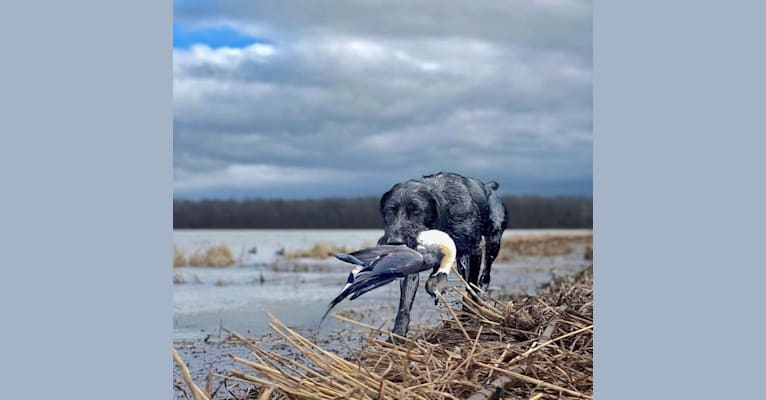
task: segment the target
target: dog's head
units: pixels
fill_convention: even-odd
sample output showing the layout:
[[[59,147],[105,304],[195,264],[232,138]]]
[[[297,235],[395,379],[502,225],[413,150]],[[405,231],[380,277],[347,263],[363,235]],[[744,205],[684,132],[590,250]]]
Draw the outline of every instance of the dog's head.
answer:
[[[430,229],[440,229],[440,210],[439,203],[434,195],[424,183],[416,181],[408,181],[394,186],[380,198],[380,211],[384,221],[385,235],[379,240],[379,244],[404,244],[413,249],[416,245],[416,240],[418,233]]]

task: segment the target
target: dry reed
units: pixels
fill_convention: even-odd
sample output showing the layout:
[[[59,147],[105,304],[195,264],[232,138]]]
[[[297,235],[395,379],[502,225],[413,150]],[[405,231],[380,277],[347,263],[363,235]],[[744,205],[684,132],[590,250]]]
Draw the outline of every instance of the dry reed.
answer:
[[[340,246],[330,242],[318,242],[308,249],[288,250],[284,251],[283,258],[287,259],[310,258],[316,258],[320,259],[329,257],[331,253],[349,253],[362,248],[374,246],[374,243],[364,243],[360,246]]]
[[[174,247],[173,267],[179,267],[184,266],[188,264],[187,260],[183,252],[176,247]]]
[[[502,240],[500,251],[496,260],[498,262],[505,262],[521,256],[557,256],[566,255],[572,253],[576,245],[583,244],[590,244],[592,241],[592,232],[578,234],[548,234],[534,235],[512,236]]]
[[[350,357],[344,358],[326,350],[293,330],[271,315],[271,328],[287,343],[303,356],[305,361],[301,362],[261,349],[256,343],[238,335],[232,334],[252,351],[252,360],[231,355],[245,370],[233,370],[225,379],[253,386],[252,398],[327,399],[355,398],[362,399],[471,399],[528,398],[590,399],[593,392],[593,300],[592,267],[576,276],[557,280],[541,290],[537,296],[518,298],[511,302],[503,303],[486,294],[476,299],[455,288],[450,294],[459,296],[463,303],[462,311],[443,300],[441,308],[449,318],[444,319],[441,326],[416,333],[408,339],[335,314],[334,318],[363,329],[366,334],[366,343]],[[395,337],[394,343],[382,339],[381,335]]]
[[[197,251],[188,258],[188,264],[182,264],[197,267],[201,266],[208,267],[225,267],[234,265],[236,260],[228,246],[224,244],[211,247],[203,251]],[[176,249],[176,253],[183,257],[183,255],[180,251]],[[174,266],[176,266],[176,260],[179,256],[174,257]]]
[[[194,400],[209,400],[209,396],[201,389],[194,383],[188,368],[178,353],[175,348],[172,349],[174,361],[180,369],[182,377],[188,386],[193,396]]]

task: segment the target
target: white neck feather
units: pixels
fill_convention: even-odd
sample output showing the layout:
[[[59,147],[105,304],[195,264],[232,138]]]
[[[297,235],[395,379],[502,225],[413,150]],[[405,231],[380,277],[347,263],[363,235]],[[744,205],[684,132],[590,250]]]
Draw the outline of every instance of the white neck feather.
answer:
[[[442,258],[437,273],[442,273],[449,274],[451,268],[454,264],[456,259],[456,247],[454,241],[444,232],[437,230],[429,230],[419,233],[417,241],[424,246],[438,246],[442,254]]]

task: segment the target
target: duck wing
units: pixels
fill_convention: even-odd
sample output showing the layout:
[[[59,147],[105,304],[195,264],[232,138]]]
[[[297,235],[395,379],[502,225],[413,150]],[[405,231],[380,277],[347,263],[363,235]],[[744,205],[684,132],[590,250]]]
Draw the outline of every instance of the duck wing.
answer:
[[[403,245],[379,245],[381,246],[372,247],[355,251],[349,255],[363,262],[368,265],[373,263],[377,259],[383,256],[395,253],[399,250],[410,249]]]
[[[350,301],[372,290],[385,285],[401,277],[429,269],[429,266],[424,263],[424,259],[422,254],[405,246],[386,246],[385,250],[381,248],[373,262],[350,280],[342,292],[332,300],[322,319],[322,322],[331,310],[342,301],[350,296]],[[365,252],[362,257],[369,256],[373,252]]]

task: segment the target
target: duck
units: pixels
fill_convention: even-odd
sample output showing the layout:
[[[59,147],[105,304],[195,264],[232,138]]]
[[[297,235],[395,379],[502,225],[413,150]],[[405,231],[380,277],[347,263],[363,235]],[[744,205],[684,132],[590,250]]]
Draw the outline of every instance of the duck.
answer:
[[[411,248],[405,245],[380,245],[359,250],[348,254],[340,253],[331,254],[336,258],[344,262],[354,265],[341,292],[330,302],[327,310],[320,321],[320,326],[332,309],[345,299],[353,300],[368,292],[411,274],[431,270],[432,272],[425,285],[425,291],[434,299],[434,305],[438,304],[439,296],[448,288],[448,278],[451,270],[455,265],[457,253],[455,243],[447,233],[439,230],[426,230],[418,234],[415,248]]]

